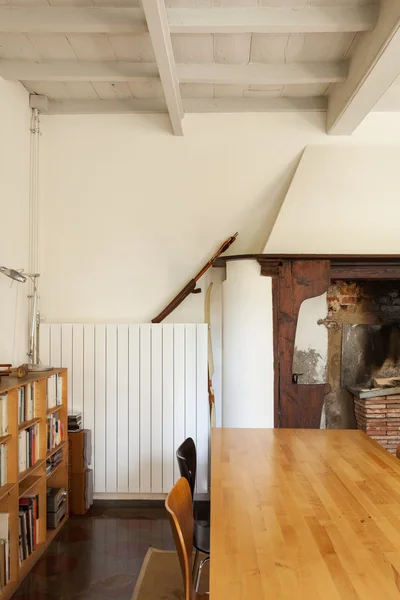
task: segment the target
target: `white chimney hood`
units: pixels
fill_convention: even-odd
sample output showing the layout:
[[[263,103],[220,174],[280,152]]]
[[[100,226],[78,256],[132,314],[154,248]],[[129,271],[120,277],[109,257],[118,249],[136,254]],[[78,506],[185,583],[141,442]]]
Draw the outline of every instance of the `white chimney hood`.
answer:
[[[265,253],[350,254],[400,254],[400,146],[335,146],[312,146],[306,148],[264,250]]]

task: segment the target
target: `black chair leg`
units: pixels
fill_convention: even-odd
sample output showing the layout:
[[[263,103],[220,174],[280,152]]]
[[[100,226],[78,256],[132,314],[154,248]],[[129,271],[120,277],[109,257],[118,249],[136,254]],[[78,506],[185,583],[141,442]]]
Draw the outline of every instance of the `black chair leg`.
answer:
[[[192,576],[192,581],[195,582],[196,580],[196,579],[198,568],[199,551],[200,550],[196,549],[195,556],[193,561]]]

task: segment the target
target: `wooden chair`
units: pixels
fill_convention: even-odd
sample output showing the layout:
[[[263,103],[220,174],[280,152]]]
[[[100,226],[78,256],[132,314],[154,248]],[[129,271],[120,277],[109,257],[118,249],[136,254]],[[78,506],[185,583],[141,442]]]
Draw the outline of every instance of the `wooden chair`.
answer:
[[[205,600],[209,598],[209,594],[199,594],[197,591],[201,573],[200,570],[195,586],[193,582],[191,565],[192,561],[193,537],[193,520],[192,497],[190,487],[186,478],[181,477],[171,490],[165,502],[165,506],[168,513],[178,555],[184,584],[185,600]]]

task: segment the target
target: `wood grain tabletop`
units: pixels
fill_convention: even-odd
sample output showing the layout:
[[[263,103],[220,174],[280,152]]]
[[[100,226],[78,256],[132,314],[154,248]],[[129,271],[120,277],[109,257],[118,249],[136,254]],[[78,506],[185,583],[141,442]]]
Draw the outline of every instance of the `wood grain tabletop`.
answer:
[[[213,429],[212,438],[210,600],[348,600],[400,600],[400,462],[362,432],[353,430],[233,429]]]

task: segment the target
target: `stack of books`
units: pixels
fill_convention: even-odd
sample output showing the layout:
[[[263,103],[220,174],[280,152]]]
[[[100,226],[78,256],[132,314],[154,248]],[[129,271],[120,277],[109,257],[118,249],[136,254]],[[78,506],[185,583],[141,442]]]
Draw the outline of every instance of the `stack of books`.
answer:
[[[47,488],[47,529],[53,529],[57,528],[60,523],[65,516],[66,512],[67,502],[66,503],[67,493],[64,488]]]
[[[8,394],[2,394],[0,397],[0,436],[8,435]]]
[[[25,421],[30,420],[34,418],[35,383],[32,383],[25,386],[18,388],[18,425]]]
[[[39,457],[39,424],[35,424],[19,433],[18,437],[19,449],[19,472],[21,473],[35,464]]]
[[[68,417],[68,431],[78,431],[82,430],[82,413],[75,413],[73,414],[69,414]]]
[[[47,450],[50,451],[57,447],[65,438],[64,437],[63,425],[59,417],[59,413],[57,412],[51,414],[47,416]]]
[[[63,459],[63,452],[60,448],[57,452],[47,459],[46,464],[46,477],[49,477],[53,471],[57,468],[58,465],[62,463]]]
[[[0,515],[0,578],[1,590],[5,587],[10,580],[10,545],[9,522],[9,513],[2,512]]]
[[[20,564],[35,550],[39,541],[39,494],[29,494],[19,499],[19,560]]]
[[[47,378],[46,383],[47,409],[50,409],[62,404],[62,377],[56,374]]]
[[[7,481],[8,465],[8,448],[7,444],[1,444],[0,447],[0,486],[2,486],[6,484],[8,480]]]

